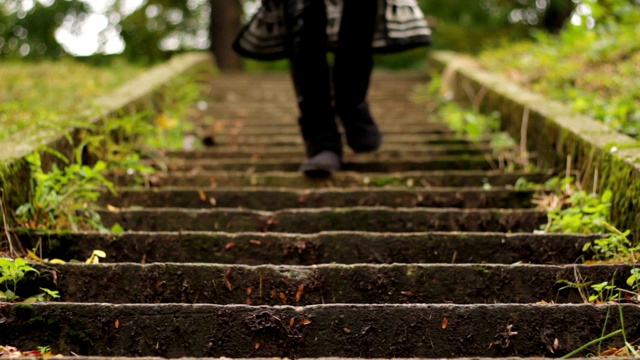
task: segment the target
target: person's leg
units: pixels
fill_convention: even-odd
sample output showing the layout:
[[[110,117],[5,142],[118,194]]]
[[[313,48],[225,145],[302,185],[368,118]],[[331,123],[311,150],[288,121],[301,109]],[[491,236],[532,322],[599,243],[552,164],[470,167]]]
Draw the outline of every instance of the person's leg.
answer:
[[[327,22],[325,5],[323,0],[288,0],[285,19],[289,35],[288,41],[291,71],[301,115],[299,119],[299,124],[305,144],[308,158],[303,164],[300,170],[311,176],[324,176],[329,175],[331,171],[339,170],[342,153],[341,137],[336,123],[332,102],[330,72],[326,57],[327,45],[326,26]]]
[[[334,67],[334,86],[336,110],[345,129],[349,146],[356,152],[364,152],[376,150],[380,147],[382,140],[381,134],[370,113],[366,99],[373,65],[372,44],[375,28],[378,0],[344,0],[343,14],[336,53],[336,61]]]

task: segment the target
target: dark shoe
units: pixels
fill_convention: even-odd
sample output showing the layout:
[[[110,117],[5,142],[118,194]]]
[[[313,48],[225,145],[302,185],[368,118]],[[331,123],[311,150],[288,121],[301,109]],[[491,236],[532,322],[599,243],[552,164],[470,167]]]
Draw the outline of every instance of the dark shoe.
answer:
[[[370,113],[366,103],[348,111],[340,111],[339,113],[346,135],[347,143],[356,153],[371,152],[379,149],[382,144],[382,135],[378,127]]]
[[[341,168],[341,157],[333,151],[325,150],[312,157],[309,158],[303,162],[300,168],[300,171],[310,178],[322,178],[331,176],[332,172],[339,171]]]

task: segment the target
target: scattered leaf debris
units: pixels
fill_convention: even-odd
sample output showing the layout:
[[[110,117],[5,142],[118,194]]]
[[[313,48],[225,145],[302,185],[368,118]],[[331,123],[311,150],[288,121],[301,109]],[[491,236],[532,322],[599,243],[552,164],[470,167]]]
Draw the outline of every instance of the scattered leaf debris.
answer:
[[[305,287],[304,289],[304,284],[299,286],[295,296],[295,301],[298,302],[300,301],[304,293]]]
[[[498,346],[502,348],[506,348],[510,346],[511,342],[511,337],[518,335],[518,333],[512,330],[514,326],[513,324],[509,324],[506,328],[504,332],[499,333],[495,336],[495,340],[489,344],[489,350],[494,346]]]
[[[229,291],[233,291],[233,286],[229,280],[229,277],[232,271],[232,268],[229,268],[226,272],[223,278],[223,282],[224,282]]]

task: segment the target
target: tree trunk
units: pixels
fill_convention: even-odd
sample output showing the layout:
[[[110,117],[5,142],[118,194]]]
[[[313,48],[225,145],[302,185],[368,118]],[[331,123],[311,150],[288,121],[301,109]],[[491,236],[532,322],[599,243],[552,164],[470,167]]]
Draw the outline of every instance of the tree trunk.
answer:
[[[215,56],[218,68],[224,71],[232,71],[242,69],[242,63],[241,58],[232,50],[232,44],[241,27],[241,20],[242,8],[240,0],[210,0],[211,10],[211,20],[210,29],[211,49]]]

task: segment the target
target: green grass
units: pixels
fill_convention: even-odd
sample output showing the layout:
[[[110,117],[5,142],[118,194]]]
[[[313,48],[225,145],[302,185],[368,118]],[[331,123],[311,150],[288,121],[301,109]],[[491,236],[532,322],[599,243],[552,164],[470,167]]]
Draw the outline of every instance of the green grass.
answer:
[[[91,100],[105,94],[121,85],[141,72],[143,68],[139,66],[125,63],[115,63],[110,66],[95,67],[68,59],[60,61],[26,62],[12,61],[0,61],[0,131],[0,141],[21,131],[31,128],[50,125],[65,118],[72,118],[81,112],[90,108]]]
[[[620,21],[603,20],[594,30],[571,27],[558,36],[539,33],[536,40],[510,44],[482,53],[480,58],[485,67],[493,71],[500,72],[522,85],[542,94],[569,104],[578,113],[585,114],[605,123],[617,130],[636,138],[640,138],[640,51],[640,43],[637,39],[640,32],[640,9],[635,8],[636,13],[630,12],[627,19]]]

